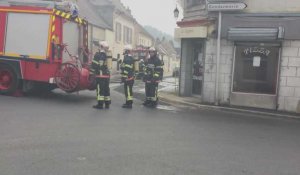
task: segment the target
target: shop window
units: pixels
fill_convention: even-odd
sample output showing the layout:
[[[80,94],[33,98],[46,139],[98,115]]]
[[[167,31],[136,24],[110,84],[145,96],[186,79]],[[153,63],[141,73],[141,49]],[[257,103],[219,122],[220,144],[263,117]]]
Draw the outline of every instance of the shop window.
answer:
[[[278,67],[279,51],[279,47],[271,46],[260,46],[258,43],[257,45],[245,46],[237,46],[236,51],[235,66],[233,86],[233,92],[253,93],[262,94],[271,94],[275,95],[277,88]]]

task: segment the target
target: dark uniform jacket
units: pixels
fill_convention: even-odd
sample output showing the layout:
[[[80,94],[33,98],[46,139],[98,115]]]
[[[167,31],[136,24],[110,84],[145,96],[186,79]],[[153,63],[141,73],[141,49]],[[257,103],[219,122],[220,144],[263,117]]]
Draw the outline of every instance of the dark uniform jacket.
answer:
[[[134,58],[130,55],[125,55],[123,62],[121,66],[121,72],[122,78],[129,79],[134,77]]]
[[[96,53],[92,62],[92,65],[91,70],[95,75],[96,77],[101,78],[109,78],[110,76],[110,72],[107,65],[107,56],[105,52],[103,51],[101,51]]]
[[[163,66],[162,61],[156,56],[152,56],[146,63],[145,61],[144,74],[144,81],[149,81],[154,82],[161,81],[163,77]]]

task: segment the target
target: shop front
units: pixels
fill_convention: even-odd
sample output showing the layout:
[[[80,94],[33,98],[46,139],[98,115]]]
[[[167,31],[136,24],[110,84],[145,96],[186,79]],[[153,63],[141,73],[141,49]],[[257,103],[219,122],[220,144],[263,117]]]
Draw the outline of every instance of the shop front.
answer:
[[[280,43],[247,42],[237,42],[235,45],[235,52],[234,65],[232,85],[230,100],[231,105],[245,106],[252,107],[272,109],[276,109],[277,103],[278,88],[279,68],[280,50],[281,46]]]
[[[205,53],[205,47],[206,39],[208,35],[208,26],[204,26],[198,25],[204,22],[202,21],[190,21],[186,22],[181,22],[179,25],[182,27],[175,30],[175,37],[181,41],[181,53],[180,70],[180,74],[179,81],[180,79],[179,92],[179,96],[195,96],[201,98],[202,93],[203,89],[203,81],[204,77],[203,76]],[[190,26],[195,24],[197,26]]]

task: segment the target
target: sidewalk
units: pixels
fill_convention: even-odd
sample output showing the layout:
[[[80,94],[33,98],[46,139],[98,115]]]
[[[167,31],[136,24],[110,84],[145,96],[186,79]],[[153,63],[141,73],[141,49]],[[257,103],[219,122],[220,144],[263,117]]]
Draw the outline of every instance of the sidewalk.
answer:
[[[201,104],[201,103],[199,99],[194,97],[180,97],[174,93],[164,92],[160,92],[159,94],[159,98],[162,102],[173,105],[179,107],[189,109],[201,109],[216,110],[221,111],[245,113],[259,115],[277,117],[281,117],[295,119],[300,119],[300,114],[284,112],[272,110],[263,109],[251,108],[242,107],[226,106],[220,106]]]

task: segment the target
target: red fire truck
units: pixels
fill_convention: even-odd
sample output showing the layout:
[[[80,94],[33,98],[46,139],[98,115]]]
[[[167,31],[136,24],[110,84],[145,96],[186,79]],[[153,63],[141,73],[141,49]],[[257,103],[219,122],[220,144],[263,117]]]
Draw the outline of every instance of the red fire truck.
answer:
[[[89,71],[88,66],[90,62],[88,44],[88,23],[87,21],[64,10],[59,10],[58,5],[54,2],[42,3],[42,1],[36,4],[24,3],[15,4],[9,3],[0,4],[0,94],[12,94],[18,90],[26,91],[31,90],[37,87],[41,87],[45,90],[50,90],[57,87],[69,93],[77,91],[91,88],[93,82],[89,76]]]

